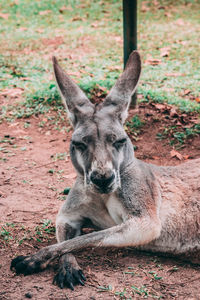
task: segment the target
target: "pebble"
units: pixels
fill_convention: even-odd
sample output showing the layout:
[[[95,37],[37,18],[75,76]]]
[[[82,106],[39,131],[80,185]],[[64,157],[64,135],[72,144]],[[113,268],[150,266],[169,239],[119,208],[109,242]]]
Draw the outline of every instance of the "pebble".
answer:
[[[28,291],[25,295],[26,298],[32,298],[32,294],[29,292]]]

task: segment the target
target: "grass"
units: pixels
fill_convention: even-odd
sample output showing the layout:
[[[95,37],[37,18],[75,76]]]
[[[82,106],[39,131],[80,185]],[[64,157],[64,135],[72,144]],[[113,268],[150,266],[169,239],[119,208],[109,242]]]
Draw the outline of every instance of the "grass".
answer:
[[[175,125],[166,127],[162,131],[157,134],[157,139],[162,140],[163,140],[167,139],[169,144],[172,146],[176,146],[176,148],[180,148],[184,146],[184,143],[190,138],[194,138],[192,137],[200,135],[200,124],[195,124],[197,125],[194,125],[190,128],[185,127],[181,127],[181,128]]]
[[[35,227],[35,233],[34,235],[37,241],[38,242],[42,242],[46,240],[50,241],[49,240],[49,238],[53,236],[54,238],[55,232],[55,227],[51,225],[51,220],[45,220],[47,219],[43,220],[42,220],[40,225]]]
[[[10,242],[8,241],[13,239],[13,238],[9,229],[10,225],[12,228],[14,227],[14,224],[11,225],[12,224],[6,223],[6,225],[2,226],[0,232],[0,238],[7,242]]]
[[[125,129],[131,136],[135,141],[137,141],[139,137],[138,136],[140,135],[142,128],[145,124],[145,122],[139,118],[139,117],[136,113],[130,120],[126,121],[125,125]]]
[[[1,2],[1,20],[0,37],[3,42],[0,46],[0,90],[20,88],[23,92],[21,96],[17,98],[17,104],[9,97],[9,92],[1,108],[0,116],[10,121],[14,118],[27,117],[41,113],[45,114],[52,106],[56,109],[61,110],[61,103],[52,74],[52,67],[51,56],[56,55],[60,60],[62,65],[87,94],[91,95],[98,86],[108,89],[113,85],[123,68],[122,13],[122,1],[82,1],[63,0],[53,1],[48,0],[40,1],[20,0],[15,2],[11,0]],[[147,101],[166,102],[177,105],[182,111],[200,111],[200,105],[198,101],[200,93],[199,83],[200,78],[198,31],[200,25],[199,16],[199,6],[198,1],[176,1],[176,5],[171,1],[160,1],[156,4],[151,1],[139,2],[138,9],[138,47],[141,53],[143,62],[143,70],[138,92],[142,95],[141,101]],[[163,47],[168,47],[168,56],[160,56]],[[149,58],[160,60],[157,65],[148,64]]]
[[[108,293],[110,296],[110,298],[113,298],[113,294],[118,299],[127,299],[131,300],[137,298],[160,299],[164,298],[164,296],[161,291],[154,288],[156,284],[157,281],[162,281],[164,277],[159,276],[157,272],[160,270],[161,265],[159,263],[159,266],[154,267],[158,270],[154,271],[150,270],[150,264],[149,266],[147,262],[145,267],[145,265],[137,265],[139,266],[134,268],[134,282],[130,276],[130,275],[133,276],[132,272],[123,272],[125,279],[124,277],[124,282],[126,282],[126,286],[121,288],[121,290],[116,290],[114,286],[110,285],[110,284],[102,286],[97,286],[97,292],[100,293]],[[144,273],[149,280],[148,279],[149,282],[144,284],[140,286],[136,283],[138,277],[144,277]],[[155,285],[151,286],[150,282],[153,283],[154,281]],[[128,269],[133,269],[133,267],[128,267]],[[177,272],[177,269],[175,265],[175,269]],[[151,265],[153,265],[152,262]]]
[[[0,241],[4,243],[6,247],[8,245],[6,244],[14,243],[18,245],[18,246],[23,245],[24,241],[25,242],[29,243],[31,240],[33,245],[33,241],[36,243],[41,243],[48,242],[53,239],[55,238],[55,226],[53,226],[51,220],[47,219],[43,219],[45,220],[41,220],[39,225],[38,225],[33,229],[26,228],[22,225],[11,223],[7,223],[2,225],[0,229]]]

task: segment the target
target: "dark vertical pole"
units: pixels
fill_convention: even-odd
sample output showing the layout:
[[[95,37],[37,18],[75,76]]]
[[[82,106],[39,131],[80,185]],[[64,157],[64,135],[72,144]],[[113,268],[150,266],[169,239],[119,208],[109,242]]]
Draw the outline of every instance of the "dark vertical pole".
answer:
[[[124,67],[125,67],[127,60],[129,56],[132,51],[137,49],[137,0],[123,0],[123,24],[124,44]],[[137,101],[136,93],[135,93],[132,98],[131,106],[135,108]]]

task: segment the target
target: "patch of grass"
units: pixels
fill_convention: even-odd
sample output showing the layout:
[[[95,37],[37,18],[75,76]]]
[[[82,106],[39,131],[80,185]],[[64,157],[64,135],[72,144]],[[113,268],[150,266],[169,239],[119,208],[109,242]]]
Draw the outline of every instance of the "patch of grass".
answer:
[[[162,277],[157,275],[158,274],[154,271],[149,271],[149,274],[151,274],[155,280],[159,280],[163,278]]]
[[[133,294],[137,294],[141,296],[145,296],[148,297],[149,295],[148,289],[144,286],[143,286],[139,288],[135,286],[131,286],[131,287],[133,290]]]
[[[190,138],[200,135],[200,124],[195,124],[197,125],[194,125],[190,128],[184,127],[179,128],[177,125],[173,126],[165,127],[163,131],[157,134],[157,138],[160,140],[168,139],[168,141],[171,146],[175,146],[179,147],[183,146],[186,141]]]
[[[11,242],[15,244],[20,245],[24,244],[24,242],[29,242],[33,243],[34,242],[32,241],[41,243],[45,242],[49,242],[50,240],[55,238],[55,226],[53,226],[51,220],[46,219],[42,220],[40,224],[34,228],[34,230],[27,228],[23,225],[16,224],[12,223],[5,223],[7,224],[1,226],[0,231],[0,238],[4,243],[5,248],[7,244],[8,243],[12,243]]]
[[[57,199],[63,201],[67,200],[66,199],[66,196],[58,196]]]
[[[38,242],[44,242],[45,240],[49,241],[50,237],[54,236],[55,232],[55,227],[51,225],[51,220],[46,219],[41,221],[41,225],[35,227],[35,237]]]
[[[132,121],[127,121],[126,126],[127,126],[134,130],[138,130],[141,129],[144,124],[145,124],[144,121],[141,120],[137,114],[130,120]]]
[[[120,297],[122,299],[130,299],[132,298],[127,298],[126,295],[126,289],[124,289],[124,290],[120,292],[116,291],[115,294],[115,295]]]
[[[150,287],[144,285],[140,287],[138,287],[133,285],[131,287],[132,289],[132,293],[134,297],[133,299],[138,298],[136,297],[140,296],[140,298],[144,298],[157,299],[161,299],[165,297],[160,294],[156,292],[155,291],[155,290]],[[130,299],[132,299],[131,297]]]
[[[0,232],[0,238],[4,240],[6,242],[10,242],[8,241],[13,240],[13,238],[12,234],[9,229],[9,227],[13,228],[14,226],[14,224],[12,223],[6,223],[6,225],[2,226]]]
[[[65,153],[57,153],[51,157],[52,159],[53,157],[54,161],[61,160],[66,160],[69,155],[67,152],[63,152]]]
[[[132,119],[128,120],[125,125],[125,130],[130,134],[133,139],[137,141],[138,139],[138,137],[141,132],[141,130],[145,123],[144,121],[140,119],[138,115],[137,114],[133,116]]]
[[[16,87],[24,90],[19,102],[7,97],[5,103],[1,106],[0,117],[11,121],[15,118],[29,117],[34,114],[45,114],[51,107],[63,110],[52,74],[52,65],[51,58],[54,54],[61,60],[61,64],[86,93],[90,98],[99,85],[109,90],[123,69],[122,12],[122,1],[114,1],[64,0],[52,1],[48,0],[40,1],[23,0],[17,1],[8,0],[2,2],[0,11],[5,17],[1,18],[0,38],[5,42],[0,44],[0,90]],[[139,93],[143,95],[142,101],[166,102],[177,105],[183,111],[195,111],[200,112],[200,104],[195,100],[199,98],[200,92],[199,82],[200,77],[198,33],[199,25],[199,6],[197,1],[186,1],[180,0],[175,2],[159,0],[154,2],[150,1],[138,1],[138,47],[142,56],[143,68],[139,89]],[[147,63],[149,56],[160,61],[159,65],[152,65]],[[161,50],[164,46],[169,48],[167,56],[161,56]],[[186,89],[190,93],[185,93]]]
[[[52,107],[58,112],[63,110],[63,106],[60,97],[56,88],[55,84],[44,84],[43,89],[34,92],[26,95],[26,101],[21,102],[16,105],[11,105],[6,108],[2,106],[2,111],[0,114],[1,115],[9,121],[11,121],[16,118],[28,118],[33,115],[46,114]],[[29,127],[28,123],[26,122],[25,128]]]
[[[196,111],[196,112],[200,113],[200,106],[198,102],[194,101],[188,101],[188,99],[186,99],[176,96],[172,95],[172,93],[168,93],[164,91],[161,90],[163,89],[157,89],[155,88],[154,90],[146,88],[139,88],[138,91],[138,93],[143,95],[143,97],[141,100],[141,102],[147,102],[164,103],[168,103],[174,105],[176,105],[181,111],[188,112]]]
[[[13,113],[14,116],[18,118],[24,118],[29,117],[34,114],[34,115],[43,114],[47,112],[51,107],[52,106],[56,106],[58,110],[59,109],[62,109],[61,99],[55,86],[55,84],[52,84],[48,86],[43,88],[43,90],[36,91],[36,92],[32,94],[28,94],[26,97],[26,102],[24,102],[22,106],[17,107],[17,108]]]
[[[2,140],[0,137],[0,143],[7,143],[11,145],[15,144],[14,143],[15,137],[12,137],[8,135],[4,135],[6,136],[2,137]]]
[[[98,286],[98,292],[105,292],[112,291],[112,286],[110,285],[106,286]]]

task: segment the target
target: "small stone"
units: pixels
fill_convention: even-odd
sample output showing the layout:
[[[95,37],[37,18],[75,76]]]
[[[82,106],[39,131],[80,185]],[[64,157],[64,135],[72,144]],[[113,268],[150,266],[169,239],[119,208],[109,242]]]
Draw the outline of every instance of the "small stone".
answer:
[[[31,297],[32,299],[32,294],[29,292],[28,291],[25,295],[25,297],[30,299]]]
[[[68,195],[70,191],[70,187],[66,187],[63,192],[64,195]]]

